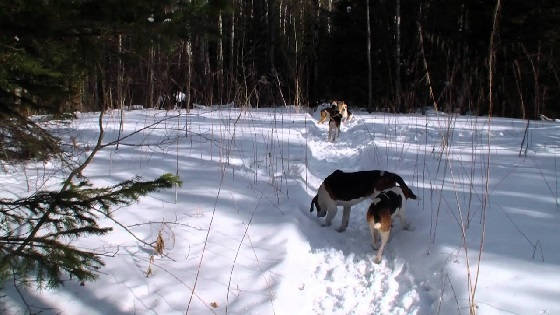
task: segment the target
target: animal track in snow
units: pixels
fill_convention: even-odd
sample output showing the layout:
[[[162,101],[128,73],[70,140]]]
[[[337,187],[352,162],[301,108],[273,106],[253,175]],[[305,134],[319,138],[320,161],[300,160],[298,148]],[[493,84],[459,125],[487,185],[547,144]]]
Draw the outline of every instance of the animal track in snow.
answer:
[[[374,255],[370,253],[361,255],[350,254],[345,256],[341,251],[332,249],[313,252],[317,264],[312,279],[314,296],[313,305],[313,312],[320,314],[412,314],[418,311],[416,304],[419,300],[417,289],[407,272],[403,260],[389,261],[386,256],[380,265],[373,264]]]

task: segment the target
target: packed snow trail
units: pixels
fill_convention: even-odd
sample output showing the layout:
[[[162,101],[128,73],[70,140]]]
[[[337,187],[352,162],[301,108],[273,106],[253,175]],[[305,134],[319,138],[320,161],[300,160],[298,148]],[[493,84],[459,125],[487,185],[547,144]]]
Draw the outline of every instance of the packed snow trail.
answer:
[[[334,314],[430,314],[432,298],[422,292],[416,280],[408,270],[408,262],[398,256],[398,243],[414,238],[413,231],[404,231],[396,222],[392,238],[385,252],[381,264],[374,264],[375,251],[371,247],[371,237],[365,218],[365,212],[370,203],[366,200],[352,208],[349,227],[345,232],[340,233],[335,230],[341,222],[341,209],[338,213],[331,227],[321,227],[322,219],[318,219],[314,213],[308,214],[308,207],[301,207],[301,211],[306,213],[309,223],[299,222],[306,244],[296,246],[287,252],[299,252],[300,256],[307,249],[306,257],[292,263],[297,264],[306,264],[307,278],[303,280],[301,270],[291,279],[286,279],[285,283],[292,283],[294,287],[287,287],[286,290],[299,290],[303,298],[294,304],[299,306],[295,313]],[[374,144],[372,132],[357,116],[354,120],[344,124],[336,143],[326,142],[326,124],[322,125],[311,123],[303,137],[307,137],[311,157],[308,164],[308,172],[316,175],[309,188],[312,196],[323,179],[337,168],[346,171],[353,171],[384,168],[375,166],[369,155]],[[301,305],[306,305],[307,309],[302,312]],[[287,270],[297,269],[294,265]],[[412,204],[410,212],[415,210]]]

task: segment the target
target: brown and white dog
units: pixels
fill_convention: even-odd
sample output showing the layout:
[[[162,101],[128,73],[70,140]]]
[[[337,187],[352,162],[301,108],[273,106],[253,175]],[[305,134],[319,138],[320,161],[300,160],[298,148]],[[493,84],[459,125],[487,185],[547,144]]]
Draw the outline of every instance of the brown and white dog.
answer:
[[[377,249],[377,254],[374,261],[377,264],[381,262],[381,258],[385,247],[389,239],[392,223],[392,219],[395,215],[399,217],[402,228],[406,230],[409,230],[409,225],[406,221],[405,216],[406,198],[401,187],[397,186],[382,191],[372,202],[368,209],[366,217],[370,230],[372,238],[372,245],[374,249]],[[379,233],[381,237],[381,245],[379,248]]]
[[[352,116],[353,117],[351,112],[348,109],[348,105],[343,101],[333,101],[333,104],[337,103],[336,104],[338,108],[338,110],[342,117],[342,121],[346,122],[351,120]]]
[[[348,108],[347,104],[343,101],[338,101],[334,100],[336,101],[332,101],[331,106],[323,109],[320,112],[320,120],[317,122],[320,124],[326,121],[331,118],[332,115],[336,113],[340,113],[342,117],[341,121],[348,121],[352,118],[352,114],[348,109]]]
[[[325,108],[320,111],[320,120],[317,122],[320,124],[330,119],[331,116],[337,113],[339,113],[336,101],[333,101],[333,102],[330,107]]]
[[[368,198],[374,200],[378,194],[387,189],[399,185],[407,199],[416,199],[416,197],[399,175],[386,171],[380,170],[376,170],[352,172],[344,172],[340,170],[336,170],[325,178],[316,195],[311,202],[310,212],[313,212],[313,205],[317,210],[317,217],[326,217],[323,226],[330,226],[337,212],[337,206],[343,206],[342,225],[336,230],[342,232],[346,229],[348,225],[351,207]]]

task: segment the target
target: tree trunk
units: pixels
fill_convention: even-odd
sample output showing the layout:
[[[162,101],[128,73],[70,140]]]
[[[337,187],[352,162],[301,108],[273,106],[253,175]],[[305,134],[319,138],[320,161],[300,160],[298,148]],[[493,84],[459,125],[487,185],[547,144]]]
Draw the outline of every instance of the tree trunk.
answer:
[[[232,8],[231,21],[230,38],[229,55],[229,59],[228,88],[228,96],[230,100],[234,100],[235,96],[235,91],[230,96],[230,91],[234,91],[237,89],[235,85],[234,75],[236,67],[233,65],[236,65],[235,58],[235,42],[236,38],[235,33],[236,29],[235,25],[237,20],[236,19],[236,0],[232,0]]]
[[[395,71],[395,94],[396,105],[395,107],[397,111],[402,111],[403,107],[401,103],[401,74],[400,76],[401,68],[401,49],[400,36],[401,38],[400,31],[401,20],[400,9],[400,0],[396,0],[395,26]]]
[[[312,87],[311,101],[313,105],[318,102],[319,89],[319,30],[320,4],[320,0],[316,0],[312,3],[314,4],[313,19],[313,38],[312,57],[313,71],[312,82],[313,82]]]
[[[371,49],[371,41],[372,33],[371,35],[370,14],[370,5],[369,0],[366,0],[366,11],[367,19],[366,17],[367,29],[367,52],[368,74],[368,109],[372,109],[372,90],[373,86],[372,81],[372,77],[373,73],[372,72]]]
[[[218,27],[219,37],[217,51],[217,74],[216,79],[218,86],[218,95],[217,95],[219,103],[223,103],[224,79],[224,67],[223,44],[224,39],[223,28],[223,22],[222,13],[220,10],[218,17]]]
[[[193,60],[192,43],[190,37],[185,43],[187,71],[186,82],[186,97],[185,102],[186,110],[187,114],[190,110],[192,102],[192,80]]]

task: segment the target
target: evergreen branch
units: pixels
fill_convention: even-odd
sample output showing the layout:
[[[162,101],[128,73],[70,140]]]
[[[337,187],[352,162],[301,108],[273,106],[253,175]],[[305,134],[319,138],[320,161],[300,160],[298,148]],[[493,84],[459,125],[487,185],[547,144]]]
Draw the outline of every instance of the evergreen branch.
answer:
[[[176,175],[165,174],[152,181],[142,181],[136,178],[109,187],[97,188],[83,188],[87,185],[83,182],[78,185],[70,184],[67,190],[55,192],[49,191],[41,191],[30,197],[13,201],[6,199],[0,200],[0,208],[5,216],[5,234],[0,239],[0,251],[2,255],[0,262],[0,279],[6,276],[5,270],[9,270],[11,266],[24,266],[18,270],[18,274],[24,275],[33,271],[37,273],[37,278],[40,283],[47,281],[49,286],[57,285],[61,271],[74,275],[81,280],[94,279],[94,271],[89,269],[100,262],[95,253],[79,250],[68,244],[60,243],[59,238],[77,237],[88,234],[103,235],[113,229],[109,227],[97,227],[96,216],[92,211],[99,211],[120,226],[125,227],[110,216],[109,209],[116,205],[130,205],[140,197],[163,188],[169,188],[176,184],[182,184]],[[12,211],[6,209],[17,210],[41,216],[22,219],[22,215],[12,216]],[[46,234],[39,236],[39,231],[50,230]],[[149,246],[151,245],[135,237],[139,241]],[[22,235],[26,231],[31,231],[26,235]]]
[[[104,134],[103,125],[102,123],[104,110],[101,110],[99,117],[99,127],[100,131],[97,143],[96,145],[86,160],[78,167],[72,170],[70,174],[63,184],[63,186],[60,192],[64,192],[71,184],[74,177],[82,172],[85,167],[92,161],[95,154],[99,151]],[[17,251],[21,251],[23,248],[35,235],[43,225],[48,220],[50,215],[54,208],[51,208],[51,210],[45,212],[41,218],[34,227],[28,236],[28,240],[21,244]]]

